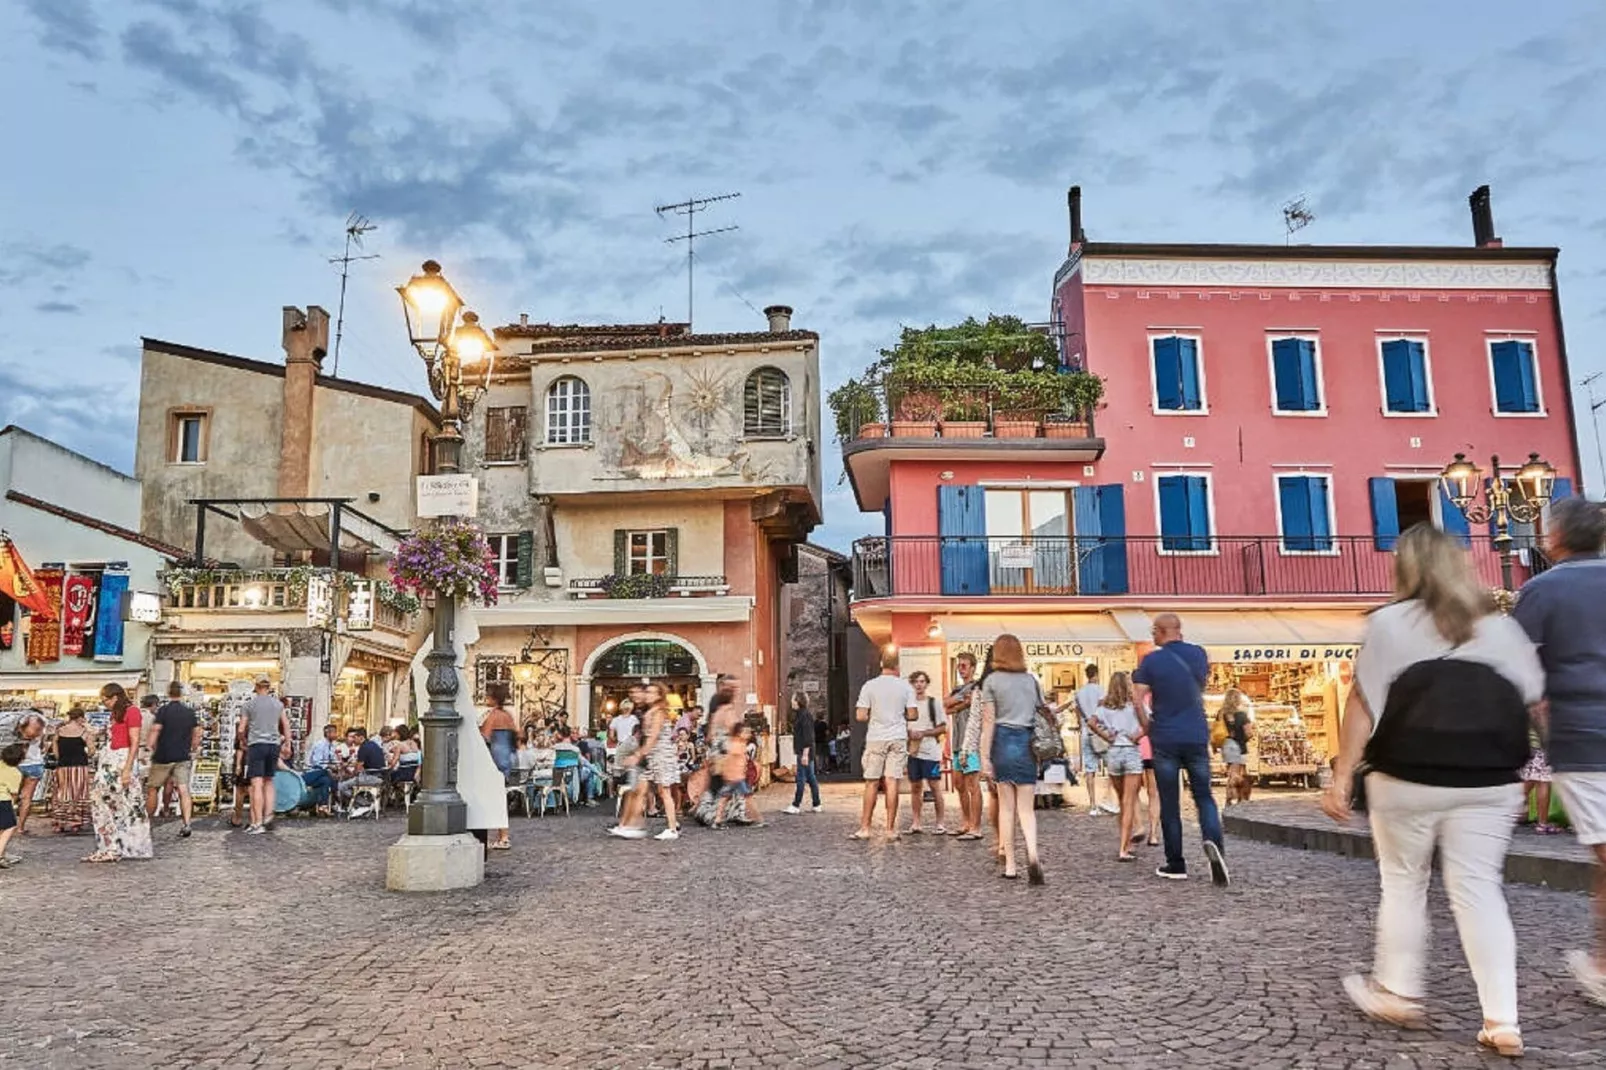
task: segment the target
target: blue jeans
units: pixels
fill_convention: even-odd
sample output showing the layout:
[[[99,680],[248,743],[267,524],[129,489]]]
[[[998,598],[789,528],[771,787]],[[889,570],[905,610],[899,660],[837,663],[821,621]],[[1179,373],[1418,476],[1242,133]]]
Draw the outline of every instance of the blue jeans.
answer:
[[[812,762],[806,763],[799,762],[797,766],[796,785],[794,799],[792,804],[795,808],[800,805],[803,799],[805,784],[810,787],[812,795],[812,805],[816,807],[821,805],[820,790],[816,772]]]
[[[303,771],[302,776],[303,781],[310,794],[315,806],[319,807],[328,806],[331,791],[335,786],[335,780],[328,771],[320,767],[312,767]]]
[[[1179,774],[1185,770],[1197,809],[1202,838],[1224,848],[1223,833],[1218,809],[1210,789],[1210,757],[1207,743],[1162,745],[1156,742],[1153,746],[1153,760],[1160,806],[1160,820],[1167,867],[1184,870],[1186,864],[1183,856]]]

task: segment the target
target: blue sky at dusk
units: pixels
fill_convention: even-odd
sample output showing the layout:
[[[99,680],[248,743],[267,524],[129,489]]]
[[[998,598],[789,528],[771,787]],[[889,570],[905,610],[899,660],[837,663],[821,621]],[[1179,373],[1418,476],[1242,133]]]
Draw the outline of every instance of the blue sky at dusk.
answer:
[[[280,306],[336,303],[342,226],[352,210],[378,223],[352,279],[340,375],[422,392],[423,378],[405,338],[393,287],[433,255],[485,321],[645,321],[685,317],[684,262],[654,204],[740,190],[701,223],[742,228],[700,247],[698,330],[761,330],[764,304],[793,304],[796,325],[820,332],[828,387],[862,366],[900,327],[995,311],[1046,319],[1050,278],[1066,252],[1065,187],[1083,185],[1087,233],[1096,240],[1281,242],[1281,203],[1304,192],[1319,220],[1301,236],[1316,243],[1471,243],[1466,194],[1490,182],[1498,231],[1508,244],[1561,246],[1563,300],[1575,378],[1606,368],[1606,182],[1606,4],[1569,0],[1514,6],[1492,2],[1104,3],[860,0],[588,3],[389,0],[13,0],[0,6],[0,75],[10,153],[0,176],[0,310],[9,329],[0,350],[1,416],[127,470],[131,466],[140,335],[277,360]],[[873,525],[858,515],[828,448],[826,527],[815,537],[839,548]],[[1585,419],[1581,452],[1593,470],[1596,444]]]

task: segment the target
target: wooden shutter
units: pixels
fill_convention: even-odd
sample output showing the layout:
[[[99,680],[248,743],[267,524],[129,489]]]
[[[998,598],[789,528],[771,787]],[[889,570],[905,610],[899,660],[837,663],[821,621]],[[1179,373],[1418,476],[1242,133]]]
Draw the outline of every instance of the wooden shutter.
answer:
[[[679,577],[678,560],[678,529],[672,527],[665,532],[665,545],[667,562],[666,573],[669,577]]]
[[[1471,546],[1470,526],[1465,516],[1449,497],[1442,482],[1436,484],[1438,490],[1440,509],[1440,527],[1446,533],[1457,537],[1463,546]]]
[[[1165,410],[1178,410],[1184,407],[1180,361],[1180,339],[1174,337],[1156,338],[1152,344],[1157,408]]]
[[[617,528],[614,532],[614,575],[623,576],[629,573],[628,542],[629,538],[628,531]]]
[[[938,518],[940,541],[940,568],[941,590],[944,595],[989,594],[988,553],[984,491],[980,485],[940,485],[938,489]]]
[[[513,461],[523,461],[527,459],[527,441],[528,409],[525,405],[505,408],[505,422],[508,450],[508,455],[505,459]]]
[[[1182,403],[1180,407],[1186,410],[1197,410],[1203,408],[1203,400],[1197,342],[1190,338],[1178,338],[1177,342],[1178,362]]]
[[[1400,532],[1395,482],[1391,477],[1372,477],[1369,483],[1375,549],[1382,551],[1393,551]]]
[[[524,531],[517,534],[515,585],[519,588],[528,589],[534,585],[534,532]]]

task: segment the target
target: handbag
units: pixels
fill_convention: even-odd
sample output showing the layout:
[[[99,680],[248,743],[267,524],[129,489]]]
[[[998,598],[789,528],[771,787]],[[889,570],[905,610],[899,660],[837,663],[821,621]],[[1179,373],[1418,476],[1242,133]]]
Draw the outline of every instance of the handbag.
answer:
[[[1043,696],[1040,685],[1033,676],[1033,681],[1038,693],[1038,702],[1035,710],[1031,745],[1035,758],[1040,762],[1059,760],[1065,757],[1065,747],[1056,721]]]
[[[1212,749],[1220,750],[1229,737],[1229,732],[1224,720],[1218,716],[1212,724],[1209,740],[1209,744]]]

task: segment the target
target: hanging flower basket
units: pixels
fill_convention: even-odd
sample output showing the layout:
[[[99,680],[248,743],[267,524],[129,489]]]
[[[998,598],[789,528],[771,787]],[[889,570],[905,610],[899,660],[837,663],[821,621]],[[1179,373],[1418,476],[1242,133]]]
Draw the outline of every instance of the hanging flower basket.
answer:
[[[498,572],[495,558],[480,529],[464,521],[442,521],[431,527],[419,529],[401,541],[390,564],[391,577],[397,588],[422,596],[431,593],[446,597],[466,599],[488,605],[496,605],[498,592]]]

